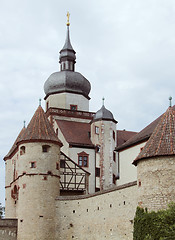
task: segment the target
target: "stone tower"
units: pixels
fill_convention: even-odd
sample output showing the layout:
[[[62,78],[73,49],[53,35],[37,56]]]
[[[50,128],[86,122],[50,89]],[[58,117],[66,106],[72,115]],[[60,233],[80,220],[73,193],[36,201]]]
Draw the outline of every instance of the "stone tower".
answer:
[[[166,112],[163,115],[160,121],[146,144],[138,156],[133,163],[133,164],[137,165],[138,190],[139,204],[142,207],[146,207],[150,210],[158,210],[167,207],[167,204],[175,199],[175,143],[175,138],[174,140],[175,132],[175,110],[171,107],[170,106]]]
[[[10,186],[6,193],[7,204],[6,206],[8,218],[18,218],[18,240],[30,240],[32,235],[32,240],[45,239],[55,239],[55,199],[59,194],[60,187],[59,178],[60,180],[59,162],[60,148],[62,145],[60,141],[57,137],[41,106],[39,106],[29,124],[27,128],[23,129],[15,144],[16,144],[16,155],[11,154],[9,159],[5,158],[7,164],[12,165],[11,170],[14,168],[11,172],[9,167],[7,167],[6,178],[9,179],[9,175],[14,175],[13,181],[9,182]],[[16,210],[14,213],[14,205]]]
[[[91,139],[93,143],[96,147],[96,191],[106,189],[115,185],[116,183],[116,172],[117,174],[116,157],[115,149],[116,143],[116,125],[117,121],[114,119],[113,115],[110,111],[105,108],[104,103],[102,107],[99,111],[97,111],[93,118],[91,125]]]

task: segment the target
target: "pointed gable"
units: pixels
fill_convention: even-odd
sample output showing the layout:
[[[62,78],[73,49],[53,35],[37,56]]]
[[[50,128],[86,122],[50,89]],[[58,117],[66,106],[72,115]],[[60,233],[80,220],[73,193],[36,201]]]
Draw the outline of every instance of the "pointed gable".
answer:
[[[6,160],[10,158],[11,158],[11,157],[13,154],[17,149],[17,142],[19,142],[21,140],[24,133],[26,129],[27,128],[23,127],[15,141],[12,147],[8,153],[4,158],[4,160]]]
[[[39,106],[31,120],[26,129],[22,137],[18,143],[21,142],[52,142],[61,146],[62,146],[62,144],[60,140],[58,138],[44,112],[41,106]]]
[[[138,156],[134,161],[133,164],[137,165],[137,161],[142,159],[159,156],[164,156],[175,155],[175,109],[174,111],[172,107],[169,107],[165,113],[163,115],[161,119],[157,125],[148,141]]]

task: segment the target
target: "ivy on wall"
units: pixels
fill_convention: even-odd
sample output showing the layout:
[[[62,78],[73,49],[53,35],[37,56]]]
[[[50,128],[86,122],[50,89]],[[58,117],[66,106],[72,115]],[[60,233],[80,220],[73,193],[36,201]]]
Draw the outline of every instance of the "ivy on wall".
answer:
[[[175,203],[171,203],[167,209],[165,210],[160,210],[157,212],[151,211],[153,212],[148,212],[147,209],[143,209],[139,207],[137,207],[136,214],[134,220],[134,225],[133,240],[175,240]]]

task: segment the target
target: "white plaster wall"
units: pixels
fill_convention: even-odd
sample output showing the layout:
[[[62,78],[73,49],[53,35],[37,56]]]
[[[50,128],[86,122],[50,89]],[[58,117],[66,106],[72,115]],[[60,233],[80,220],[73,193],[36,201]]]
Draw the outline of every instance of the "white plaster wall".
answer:
[[[83,168],[91,174],[89,177],[89,193],[94,193],[95,191],[95,150],[93,149],[79,148],[71,147],[73,148],[69,148],[69,156],[72,160],[78,164],[78,153],[80,153],[84,151],[85,152],[89,155],[89,163],[88,167],[85,167]]]
[[[82,95],[78,94],[68,93],[59,93],[50,95],[49,96],[46,101],[46,106],[48,101],[49,103],[49,107],[61,108],[66,109],[70,109],[70,105],[77,105],[77,110],[82,111],[89,111],[89,100]]]
[[[146,143],[146,142],[139,144],[135,146],[129,148],[120,152],[119,153],[119,173],[120,177],[118,181],[117,179],[117,185],[121,185],[129,182],[136,181],[137,179],[137,169],[132,163],[136,157],[137,157],[140,152],[140,149],[143,148]]]

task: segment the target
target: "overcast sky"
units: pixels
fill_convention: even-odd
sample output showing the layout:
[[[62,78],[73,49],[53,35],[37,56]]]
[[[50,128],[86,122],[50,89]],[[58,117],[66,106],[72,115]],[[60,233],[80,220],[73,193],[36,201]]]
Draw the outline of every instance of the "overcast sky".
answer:
[[[4,203],[4,182],[5,174],[3,158],[11,147],[22,127],[24,119],[28,124],[38,105],[38,98],[44,98],[43,84],[52,73],[59,70],[59,52],[64,45],[66,34],[66,12],[70,11],[70,28],[71,42],[77,57],[76,71],[80,72],[91,82],[90,105],[90,111],[96,111],[101,107],[103,95],[105,99],[105,105],[113,114],[118,123],[118,129],[123,129],[135,131],[139,131],[165,111],[169,104],[168,97],[172,95],[174,103],[175,77],[175,0],[90,0],[86,1],[80,0],[0,0],[0,105],[1,109],[0,114],[0,202]],[[41,104],[44,108],[44,99]]]

